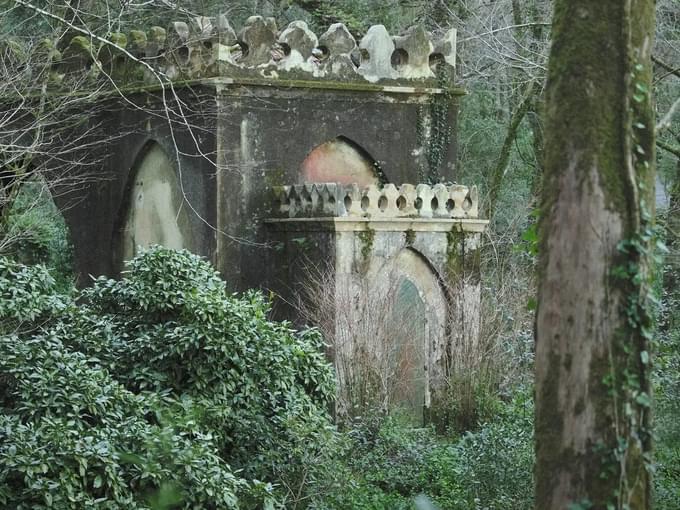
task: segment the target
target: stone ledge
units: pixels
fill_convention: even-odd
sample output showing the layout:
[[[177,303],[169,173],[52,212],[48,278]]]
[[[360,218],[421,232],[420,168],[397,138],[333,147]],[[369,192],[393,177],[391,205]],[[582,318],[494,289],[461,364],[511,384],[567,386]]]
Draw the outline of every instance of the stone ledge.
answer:
[[[350,218],[344,217],[342,218],[284,218],[266,219],[265,223],[274,230],[287,231],[329,231],[342,232],[365,231],[370,230],[388,232],[402,232],[410,230],[417,232],[449,232],[453,231],[460,232],[483,233],[490,220],[471,219],[409,219],[405,218],[393,219]]]

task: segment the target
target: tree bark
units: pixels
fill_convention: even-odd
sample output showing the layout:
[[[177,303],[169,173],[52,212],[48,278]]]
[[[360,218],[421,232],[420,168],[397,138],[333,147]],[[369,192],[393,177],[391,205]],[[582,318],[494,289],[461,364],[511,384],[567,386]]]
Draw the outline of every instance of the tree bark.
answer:
[[[654,123],[651,97],[654,0],[555,0],[551,49],[546,94],[545,170],[540,223],[541,252],[536,330],[536,442],[536,510],[578,508],[650,509],[649,455],[651,448],[649,378],[649,341],[652,315],[648,312],[649,267],[647,262],[654,172]]]

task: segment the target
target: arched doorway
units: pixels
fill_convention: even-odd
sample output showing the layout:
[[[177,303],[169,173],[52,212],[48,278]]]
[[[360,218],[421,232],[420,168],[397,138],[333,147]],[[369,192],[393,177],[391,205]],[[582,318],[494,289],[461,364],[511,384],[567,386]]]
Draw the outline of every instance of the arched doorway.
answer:
[[[156,244],[175,249],[179,249],[192,246],[188,207],[186,206],[175,167],[163,149],[156,143],[151,143],[145,147],[143,154],[132,173],[133,179],[128,189],[127,207],[121,233],[121,256],[124,261],[133,258],[138,248]]]
[[[386,336],[390,344],[384,346],[391,369],[394,374],[390,400],[395,408],[399,408],[420,424],[423,420],[423,410],[430,405],[430,386],[433,374],[439,371],[437,365],[442,362],[443,348],[446,333],[447,301],[438,277],[428,262],[421,254],[409,248],[400,251],[386,266],[379,276],[385,280],[390,297],[391,315],[391,334]]]

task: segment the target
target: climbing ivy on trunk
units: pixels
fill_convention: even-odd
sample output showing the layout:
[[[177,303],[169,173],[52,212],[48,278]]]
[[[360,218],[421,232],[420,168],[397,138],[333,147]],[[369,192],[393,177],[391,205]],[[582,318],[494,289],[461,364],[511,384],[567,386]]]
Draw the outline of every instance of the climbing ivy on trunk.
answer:
[[[536,509],[643,509],[650,508],[650,393],[649,388],[651,328],[650,293],[650,254],[654,240],[652,190],[654,167],[654,128],[651,89],[651,56],[654,28],[654,0],[556,0],[546,96],[545,176],[542,199],[540,280],[536,321],[536,500]]]

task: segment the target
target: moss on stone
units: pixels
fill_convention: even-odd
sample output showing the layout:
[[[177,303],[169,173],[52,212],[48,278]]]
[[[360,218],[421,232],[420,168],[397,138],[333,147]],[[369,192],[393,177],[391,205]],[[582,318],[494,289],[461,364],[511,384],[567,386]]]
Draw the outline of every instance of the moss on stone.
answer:
[[[416,238],[416,234],[414,230],[413,229],[409,229],[404,232],[406,246],[412,246],[414,243]]]
[[[121,48],[126,48],[128,40],[126,34],[119,32],[113,32],[109,37],[109,41]]]
[[[365,273],[368,269],[370,262],[370,258],[374,243],[375,237],[375,230],[366,225],[366,229],[363,231],[357,232],[357,235],[360,241],[361,245],[360,252],[361,256],[361,260],[360,262],[362,270]]]
[[[446,263],[446,273],[448,280],[452,282],[461,278],[464,273],[464,243],[465,235],[458,225],[454,225],[451,230],[447,234]]]
[[[268,79],[257,77],[242,76],[233,78],[234,83],[246,85],[260,85],[279,88],[298,88],[321,89],[352,91],[381,92],[392,93],[393,89],[398,88],[412,89],[411,94],[431,94],[439,87],[435,86],[419,86],[415,84],[407,83],[398,83],[387,85],[356,81],[344,81],[326,80],[322,79],[314,80],[304,79],[308,76],[302,76],[297,79],[276,78]],[[466,94],[465,90],[458,88],[452,88],[445,91],[453,95],[462,95]]]
[[[276,186],[282,186],[287,184],[286,179],[286,173],[284,169],[280,167],[267,170],[264,174],[264,179],[266,187],[270,189]]]
[[[133,46],[137,48],[142,48],[146,47],[147,41],[147,37],[145,32],[138,30],[131,30],[129,36],[130,34],[130,41]]]
[[[82,36],[74,36],[71,40],[69,45],[67,51],[71,53],[90,56],[92,52],[92,46],[89,38]]]

